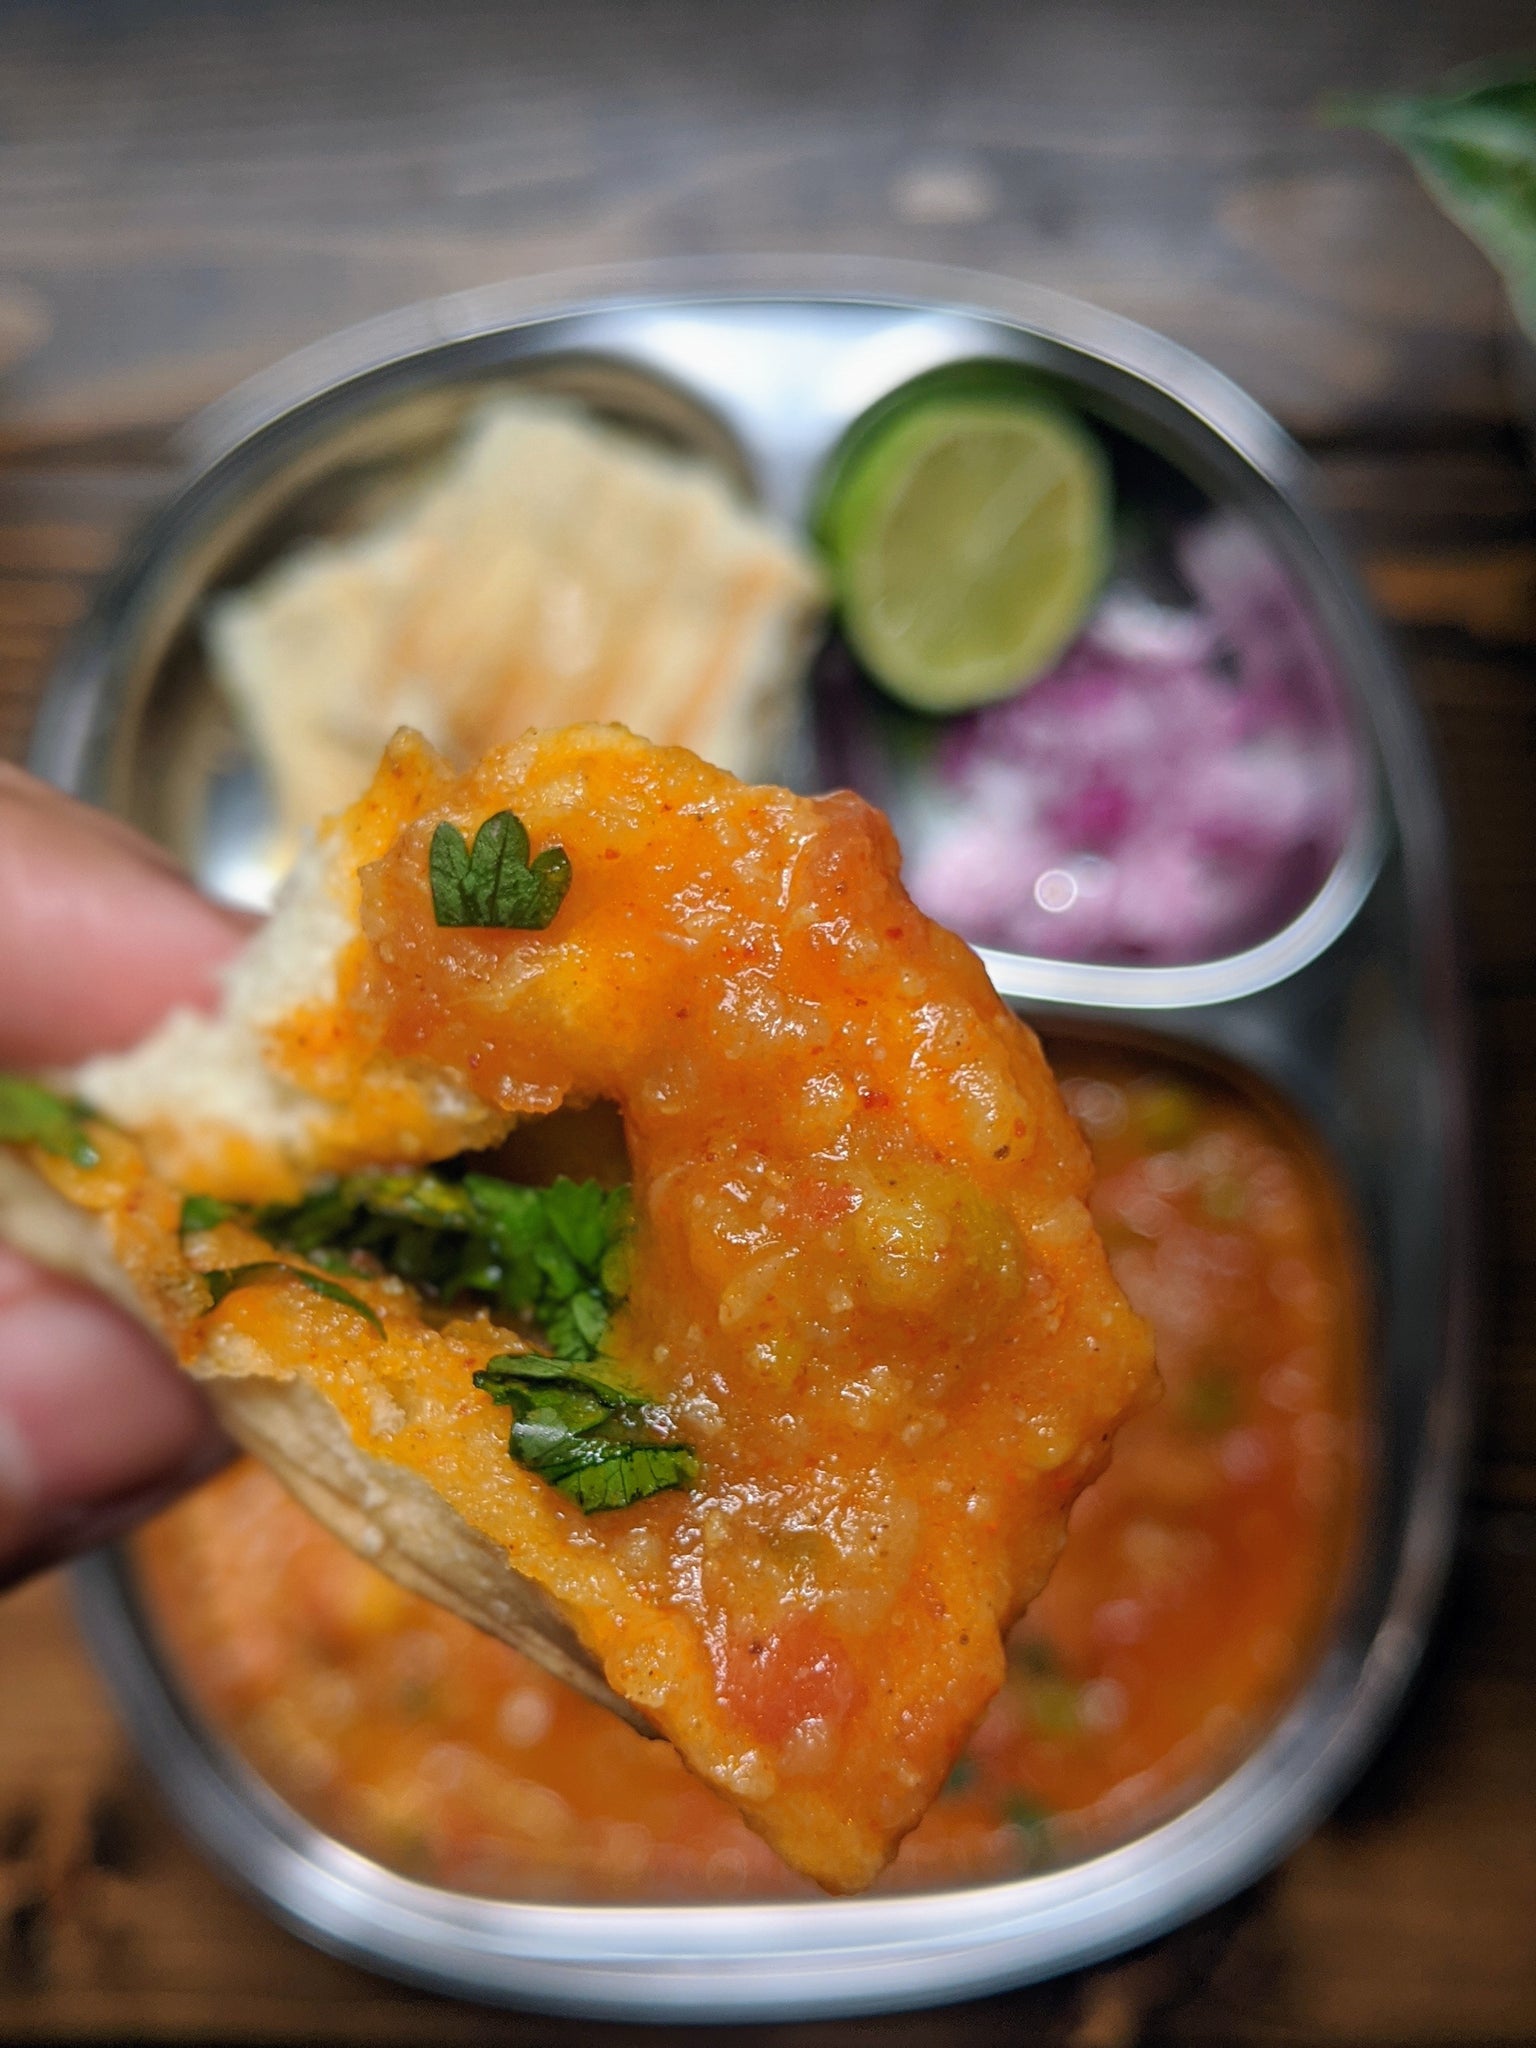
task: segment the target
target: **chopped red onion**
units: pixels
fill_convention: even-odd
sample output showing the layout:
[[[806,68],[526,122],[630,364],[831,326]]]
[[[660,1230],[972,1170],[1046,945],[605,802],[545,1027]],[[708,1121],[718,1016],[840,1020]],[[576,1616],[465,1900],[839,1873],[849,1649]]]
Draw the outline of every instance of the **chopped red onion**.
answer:
[[[941,741],[937,766],[944,799],[909,849],[909,886],[919,905],[975,942],[1062,958],[1173,963],[1211,958],[1263,939],[1294,916],[1322,883],[1342,848],[1356,800],[1353,749],[1330,660],[1285,571],[1252,528],[1222,515],[1193,528],[1179,554],[1197,607],[1181,611],[1113,592],[1055,670],[1020,695],[953,722]]]

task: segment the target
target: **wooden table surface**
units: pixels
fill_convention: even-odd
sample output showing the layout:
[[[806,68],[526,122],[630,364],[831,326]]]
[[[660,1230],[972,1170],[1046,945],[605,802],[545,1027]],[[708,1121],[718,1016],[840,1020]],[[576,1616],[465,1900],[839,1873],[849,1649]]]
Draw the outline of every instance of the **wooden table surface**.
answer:
[[[1536,491],[1510,418],[1505,317],[1493,278],[1382,146],[1312,119],[1323,90],[1407,86],[1532,39],[1530,0],[1165,1],[841,0],[528,0],[528,4],[0,4],[0,749],[19,757],[50,661],[128,532],[174,476],[173,429],[240,376],[330,329],[428,293],[554,268],[692,251],[797,250],[920,256],[1056,285],[1145,319],[1215,359],[1308,442],[1437,734],[1452,812],[1483,1080],[1486,1216],[1482,1423],[1458,1569],[1423,1678],[1397,1732],[1336,1816],[1265,1884],[1138,1956],[1046,1986],[928,2015],[759,2031],[776,2043],[1307,2043],[1512,2043],[1536,2040],[1536,614]],[[641,2032],[486,2013],[398,1989],[324,1958],[267,1923],[180,1840],[119,1733],[73,1635],[60,1585],[43,1581],[0,1603],[0,2039],[613,2043]]]

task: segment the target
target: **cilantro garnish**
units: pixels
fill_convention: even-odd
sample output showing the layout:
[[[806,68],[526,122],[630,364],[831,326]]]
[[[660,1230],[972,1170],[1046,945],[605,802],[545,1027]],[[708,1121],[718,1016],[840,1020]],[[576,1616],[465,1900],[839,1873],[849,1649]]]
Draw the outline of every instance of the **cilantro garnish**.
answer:
[[[98,1165],[100,1156],[85,1129],[86,1110],[36,1082],[12,1075],[0,1075],[0,1143],[35,1145],[84,1169]]]
[[[475,1385],[514,1411],[508,1450],[515,1459],[577,1502],[584,1512],[623,1507],[658,1492],[691,1484],[699,1472],[696,1456],[685,1444],[659,1442],[642,1434],[642,1401],[611,1376],[558,1359],[505,1355],[493,1359],[473,1377]]]
[[[298,1204],[238,1208],[210,1197],[188,1196],[180,1223],[184,1234],[236,1217],[277,1247],[344,1272],[369,1259],[442,1302],[478,1296],[509,1316],[534,1326],[555,1355],[498,1356],[475,1376],[475,1385],[514,1411],[510,1455],[590,1511],[621,1506],[695,1479],[698,1461],[686,1445],[659,1442],[643,1429],[644,1394],[623,1381],[599,1354],[612,1316],[628,1290],[629,1191],[561,1178],[539,1189],[471,1173],[456,1181],[429,1172],[363,1173],[321,1182]],[[315,1291],[372,1311],[322,1276],[272,1261],[233,1270],[256,1279],[288,1272]]]
[[[436,923],[441,927],[488,927],[531,930],[547,929],[563,901],[571,879],[571,862],[562,847],[549,847],[530,862],[528,833],[515,814],[507,809],[487,818],[477,831],[472,851],[458,828],[446,820],[438,824],[430,846],[429,873]]]
[[[239,1209],[203,1196],[188,1196],[181,1213],[183,1234],[237,1216],[271,1243],[318,1263],[345,1266],[354,1254],[364,1255],[438,1299],[484,1296],[509,1315],[531,1321],[558,1356],[576,1362],[595,1358],[613,1310],[627,1291],[628,1191],[561,1178],[547,1188],[524,1187],[474,1173],[457,1182],[422,1172],[361,1174],[321,1182],[301,1203]]]
[[[945,1795],[958,1796],[974,1789],[978,1782],[980,1774],[977,1765],[969,1755],[963,1753],[953,1765],[942,1789]]]
[[[208,1285],[212,1306],[216,1307],[231,1293],[246,1286],[278,1280],[295,1280],[316,1295],[350,1310],[366,1319],[380,1334],[384,1335],[384,1325],[374,1309],[354,1293],[321,1275],[283,1262],[274,1260],[250,1262],[234,1268],[209,1270],[201,1276]]]
[[[1025,1858],[1030,1866],[1037,1867],[1048,1860],[1053,1846],[1051,1809],[1027,1793],[1015,1793],[1003,1801],[1003,1815],[1008,1824],[1017,1831]]]

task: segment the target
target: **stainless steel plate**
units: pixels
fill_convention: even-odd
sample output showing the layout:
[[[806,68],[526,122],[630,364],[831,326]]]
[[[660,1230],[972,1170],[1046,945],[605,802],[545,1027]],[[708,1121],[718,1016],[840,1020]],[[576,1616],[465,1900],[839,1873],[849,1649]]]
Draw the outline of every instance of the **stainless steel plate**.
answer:
[[[1061,1870],[966,1890],[807,1905],[548,1907],[479,1900],[405,1881],[323,1836],[286,1808],[201,1722],[162,1663],[122,1557],[96,1558],[78,1574],[84,1621],[125,1713],[176,1810],[213,1853],[280,1916],[322,1945],[378,1968],[462,1994],[585,2014],[651,2019],[803,2017],[927,2004],[1051,1974],[1134,1944],[1227,1896],[1271,1865],[1335,1800],[1382,1734],[1418,1657],[1448,1556],[1465,1427],[1470,1254],[1466,1090],[1442,817],[1423,733],[1402,680],[1313,508],[1303,459],[1268,418],[1208,366],[1130,324],[1043,292],[926,268],[803,264],[641,274],[468,294],[374,322],[278,366],[205,415],[188,436],[189,481],[141,537],[67,655],[46,698],[32,756],[39,773],[145,823],[226,894],[258,899],[268,887],[261,788],[208,690],[193,628],[206,593],[245,576],[306,532],[336,531],[442,444],[488,383],[514,378],[556,385],[661,435],[710,449],[779,512],[798,518],[816,470],[845,426],[886,389],[945,361],[995,354],[1048,369],[1084,408],[1168,458],[1207,495],[1254,521],[1302,589],[1334,655],[1367,764],[1366,797],[1334,873],[1294,923],[1250,951],[1190,967],[1104,967],[992,952],[982,956],[1002,992],[1048,1017],[1115,1020],[1232,1057],[1288,1097],[1312,1125],[1353,1203],[1366,1253],[1375,1335],[1368,1390],[1374,1445],[1364,1551],[1317,1666],[1256,1750],[1205,1796],[1139,1838]]]

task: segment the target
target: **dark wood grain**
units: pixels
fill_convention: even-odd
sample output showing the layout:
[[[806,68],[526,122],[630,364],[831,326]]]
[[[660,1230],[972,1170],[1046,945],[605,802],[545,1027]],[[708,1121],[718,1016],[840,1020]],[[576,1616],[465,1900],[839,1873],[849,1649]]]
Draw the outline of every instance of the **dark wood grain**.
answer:
[[[1133,0],[776,0],[561,0],[559,5],[247,0],[238,5],[9,3],[0,78],[0,276],[29,326],[51,333],[11,381],[0,429],[21,442],[169,421],[290,346],[413,297],[535,271],[659,253],[783,249],[924,256],[1075,290],[1191,341],[1308,433],[1501,417],[1505,402],[1495,337],[1502,320],[1492,277],[1380,142],[1315,122],[1324,90],[1404,85],[1532,35],[1528,0],[1145,6]]]
[[[1461,1556],[1425,1675],[1393,1739],[1337,1815],[1266,1884],[1138,1956],[1054,1984],[923,2016],[733,2034],[780,2048],[1014,2044],[1512,2044],[1536,2037],[1536,488],[1509,423],[1505,319],[1490,275],[1378,144],[1313,123],[1324,89],[1403,85],[1533,36],[1529,3],[1249,5],[782,0],[770,10],[714,0],[538,0],[538,4],[13,5],[0,0],[0,754],[19,757],[47,669],[101,574],[175,469],[167,435],[198,404],[291,346],[415,296],[529,271],[661,253],[776,248],[919,255],[1055,284],[1148,319],[1226,366],[1314,444],[1324,491],[1401,643],[1437,740],[1451,810],[1482,1071],[1486,1236],[1482,1419]],[[648,2044],[652,2033],[486,2013],[397,1989],[322,1957],[277,1929],[212,1874],[177,1834],[119,1734],[77,1645],[59,1584],[44,1581],[0,1604],[0,2039]]]

